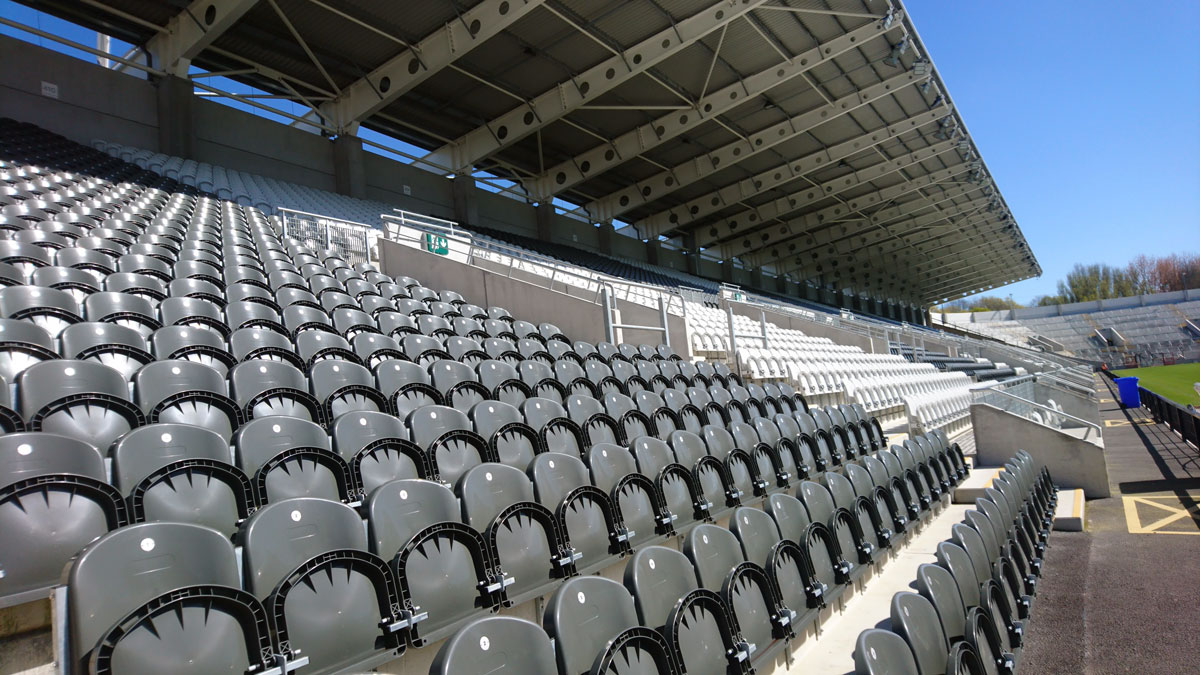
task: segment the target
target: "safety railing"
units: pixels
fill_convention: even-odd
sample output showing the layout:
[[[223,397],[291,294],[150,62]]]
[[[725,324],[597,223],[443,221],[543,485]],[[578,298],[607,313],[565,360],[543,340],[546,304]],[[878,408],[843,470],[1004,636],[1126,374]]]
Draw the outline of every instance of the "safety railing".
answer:
[[[334,249],[338,251],[351,263],[373,262],[377,239],[383,234],[379,229],[366,224],[282,207],[277,208],[284,236],[292,237],[305,242],[319,250]]]
[[[972,403],[986,404],[1034,421],[1051,428],[1057,428],[1050,422],[1059,422],[1058,428],[1083,428],[1084,432],[1081,440],[1087,440],[1094,431],[1097,438],[1102,437],[1099,425],[1051,407],[1020,396],[1008,389],[992,386],[972,389]],[[1071,427],[1067,426],[1064,422],[1072,422]]]
[[[571,288],[576,296],[604,305],[603,293],[607,287],[614,298],[656,308],[662,301],[669,313],[681,316],[685,313],[683,296],[662,287],[643,284],[567,266],[561,261],[492,239],[484,239],[450,221],[398,211],[394,214],[382,214],[383,234],[387,239],[411,246],[467,264],[478,266],[482,263],[490,263],[489,271],[497,272],[493,267],[500,266],[508,277],[522,271],[522,281],[540,280],[550,290]]]
[[[1148,410],[1155,421],[1163,423],[1180,435],[1183,439],[1194,447],[1200,449],[1200,417],[1195,412],[1140,386],[1139,391],[1142,407]]]

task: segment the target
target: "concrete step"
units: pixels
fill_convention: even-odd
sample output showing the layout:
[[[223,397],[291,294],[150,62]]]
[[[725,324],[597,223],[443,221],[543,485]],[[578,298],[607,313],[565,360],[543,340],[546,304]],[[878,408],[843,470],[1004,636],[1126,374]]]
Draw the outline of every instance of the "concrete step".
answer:
[[[1085,529],[1085,513],[1086,503],[1083,490],[1079,489],[1058,490],[1058,502],[1055,509],[1053,526],[1055,530],[1076,532]]]
[[[974,504],[976,499],[985,497],[985,490],[992,486],[992,481],[999,476],[1003,469],[994,467],[974,467],[963,483],[955,488],[953,496],[954,502],[960,504]]]

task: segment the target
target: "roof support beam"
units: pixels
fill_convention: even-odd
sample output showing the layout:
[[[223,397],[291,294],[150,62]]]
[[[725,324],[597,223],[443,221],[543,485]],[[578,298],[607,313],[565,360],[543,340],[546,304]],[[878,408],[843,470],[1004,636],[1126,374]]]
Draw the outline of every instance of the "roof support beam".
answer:
[[[155,57],[158,67],[172,75],[187,77],[191,61],[210,45],[214,40],[231,27],[251,8],[256,4],[257,0],[195,0],[169,20],[165,30],[152,38],[147,44],[147,51]]]
[[[764,251],[743,256],[736,251],[737,243],[722,246],[722,254],[739,255],[745,265],[759,267],[794,254],[805,253],[812,249],[823,248],[842,240],[865,236],[880,229],[887,230],[886,224],[907,212],[928,208],[931,204],[926,201],[918,200],[870,212],[861,211],[868,206],[889,202],[911,192],[935,187],[960,175],[967,170],[963,165],[956,165],[919,178],[851,199],[848,203],[833,206],[787,221],[782,228],[770,228],[764,233],[768,237],[762,245],[775,247],[770,251]],[[921,196],[936,203],[971,193],[981,188],[975,185],[953,187]],[[782,247],[801,237],[805,237],[804,248]],[[848,210],[866,215],[864,219],[845,220]]]
[[[439,165],[449,166],[458,172],[467,171],[473,165],[576,109],[688,47],[712,31],[738,18],[770,0],[749,0],[735,4],[725,0],[719,0],[700,12],[670,26],[624,51],[609,58],[504,114],[469,132],[429,154],[425,159]]]
[[[1015,276],[1011,266],[1003,263],[992,263],[970,270],[966,270],[922,288],[923,302],[936,302],[945,297],[951,297],[955,295],[964,296],[981,290],[986,290],[986,286],[999,287],[1012,283],[1012,278],[1019,280],[1033,276],[1022,274]]]
[[[766,128],[707,153],[698,156],[615,194],[620,206],[623,200],[626,206],[639,200],[643,203],[649,203],[682,187],[687,186],[807,132],[821,124],[865,105],[900,88],[920,83],[924,78],[907,71],[865,88],[855,93]],[[677,227],[671,221],[669,212],[664,212],[661,218],[639,220],[635,225],[643,238],[655,238]]]
[[[787,183],[815,170],[832,165],[859,152],[870,149],[939,119],[951,112],[951,107],[941,105],[931,110],[872,131],[767,170],[693,199],[681,205],[650,216],[644,220],[650,223],[668,222],[674,227],[683,227],[731,205],[741,203],[757,195]]]
[[[776,87],[888,31],[883,21],[872,21],[779,64],[758,72],[713,92],[704,94],[688,112],[667,114],[621,135],[606,144],[597,146],[551,168],[535,181],[534,194],[549,196],[570,188],[583,181],[621,164],[678,136],[694,129]],[[623,193],[617,193],[586,206],[595,220],[604,221],[618,216],[641,202],[620,204]]]
[[[336,99],[320,106],[320,111],[330,125],[340,130],[351,131],[356,125],[391,103],[464,55],[505,30],[539,6],[546,0],[484,0],[413,45],[407,45],[400,53],[344,89]]]
[[[746,235],[748,241],[759,240],[748,248],[743,247],[736,255],[766,246],[766,242],[747,233],[750,229],[764,224],[779,223],[782,217],[845,191],[849,190],[954,150],[957,142],[948,140],[856,170],[821,183],[810,181],[807,186],[719,221],[706,228],[701,226],[702,234],[698,235],[699,246],[708,247],[724,238]],[[845,205],[834,210],[849,211]]]
[[[915,241],[912,235],[905,235],[889,242],[870,245],[865,245],[852,241],[843,241],[841,249],[832,253],[815,247],[783,259],[792,262],[776,265],[776,273],[792,273],[799,270],[806,274],[819,272],[836,260],[840,266],[842,261],[864,259],[871,255],[885,256],[898,255],[898,251],[908,248]],[[953,212],[930,214],[905,221],[896,226],[907,229],[931,225],[945,220],[962,211],[973,209],[980,205],[976,202],[969,202]],[[972,221],[969,216],[958,225],[964,227],[985,222],[984,217]]]

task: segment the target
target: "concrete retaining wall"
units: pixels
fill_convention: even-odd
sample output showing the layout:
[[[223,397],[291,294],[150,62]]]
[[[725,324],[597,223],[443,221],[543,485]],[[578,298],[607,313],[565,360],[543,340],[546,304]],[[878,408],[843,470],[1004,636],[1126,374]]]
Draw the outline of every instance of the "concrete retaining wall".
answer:
[[[987,404],[971,404],[971,416],[976,442],[977,466],[1001,466],[1019,450],[1027,451],[1039,466],[1048,468],[1058,488],[1083,489],[1087,498],[1092,499],[1110,497],[1110,489],[1104,448]]]

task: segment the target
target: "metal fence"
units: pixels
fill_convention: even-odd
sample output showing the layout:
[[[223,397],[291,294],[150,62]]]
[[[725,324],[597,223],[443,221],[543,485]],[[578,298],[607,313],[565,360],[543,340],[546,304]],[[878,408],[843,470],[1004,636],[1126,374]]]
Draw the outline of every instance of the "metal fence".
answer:
[[[329,249],[335,249],[351,264],[375,261],[376,241],[382,235],[382,231],[367,224],[333,218],[327,216],[279,207],[278,211],[282,222],[284,236],[293,237],[305,242],[319,251]]]
[[[1148,409],[1154,420],[1165,424],[1170,428],[1181,435],[1183,439],[1194,447],[1200,449],[1200,416],[1175,402],[1165,398],[1148,390],[1143,387],[1139,387],[1142,407]]]
[[[1183,439],[1194,447],[1200,449],[1200,415],[1177,403],[1159,395],[1139,385],[1139,394],[1141,406],[1149,411],[1156,422],[1163,423],[1180,435]],[[1118,376],[1112,370],[1101,370],[1103,374],[1111,380],[1116,380]]]

